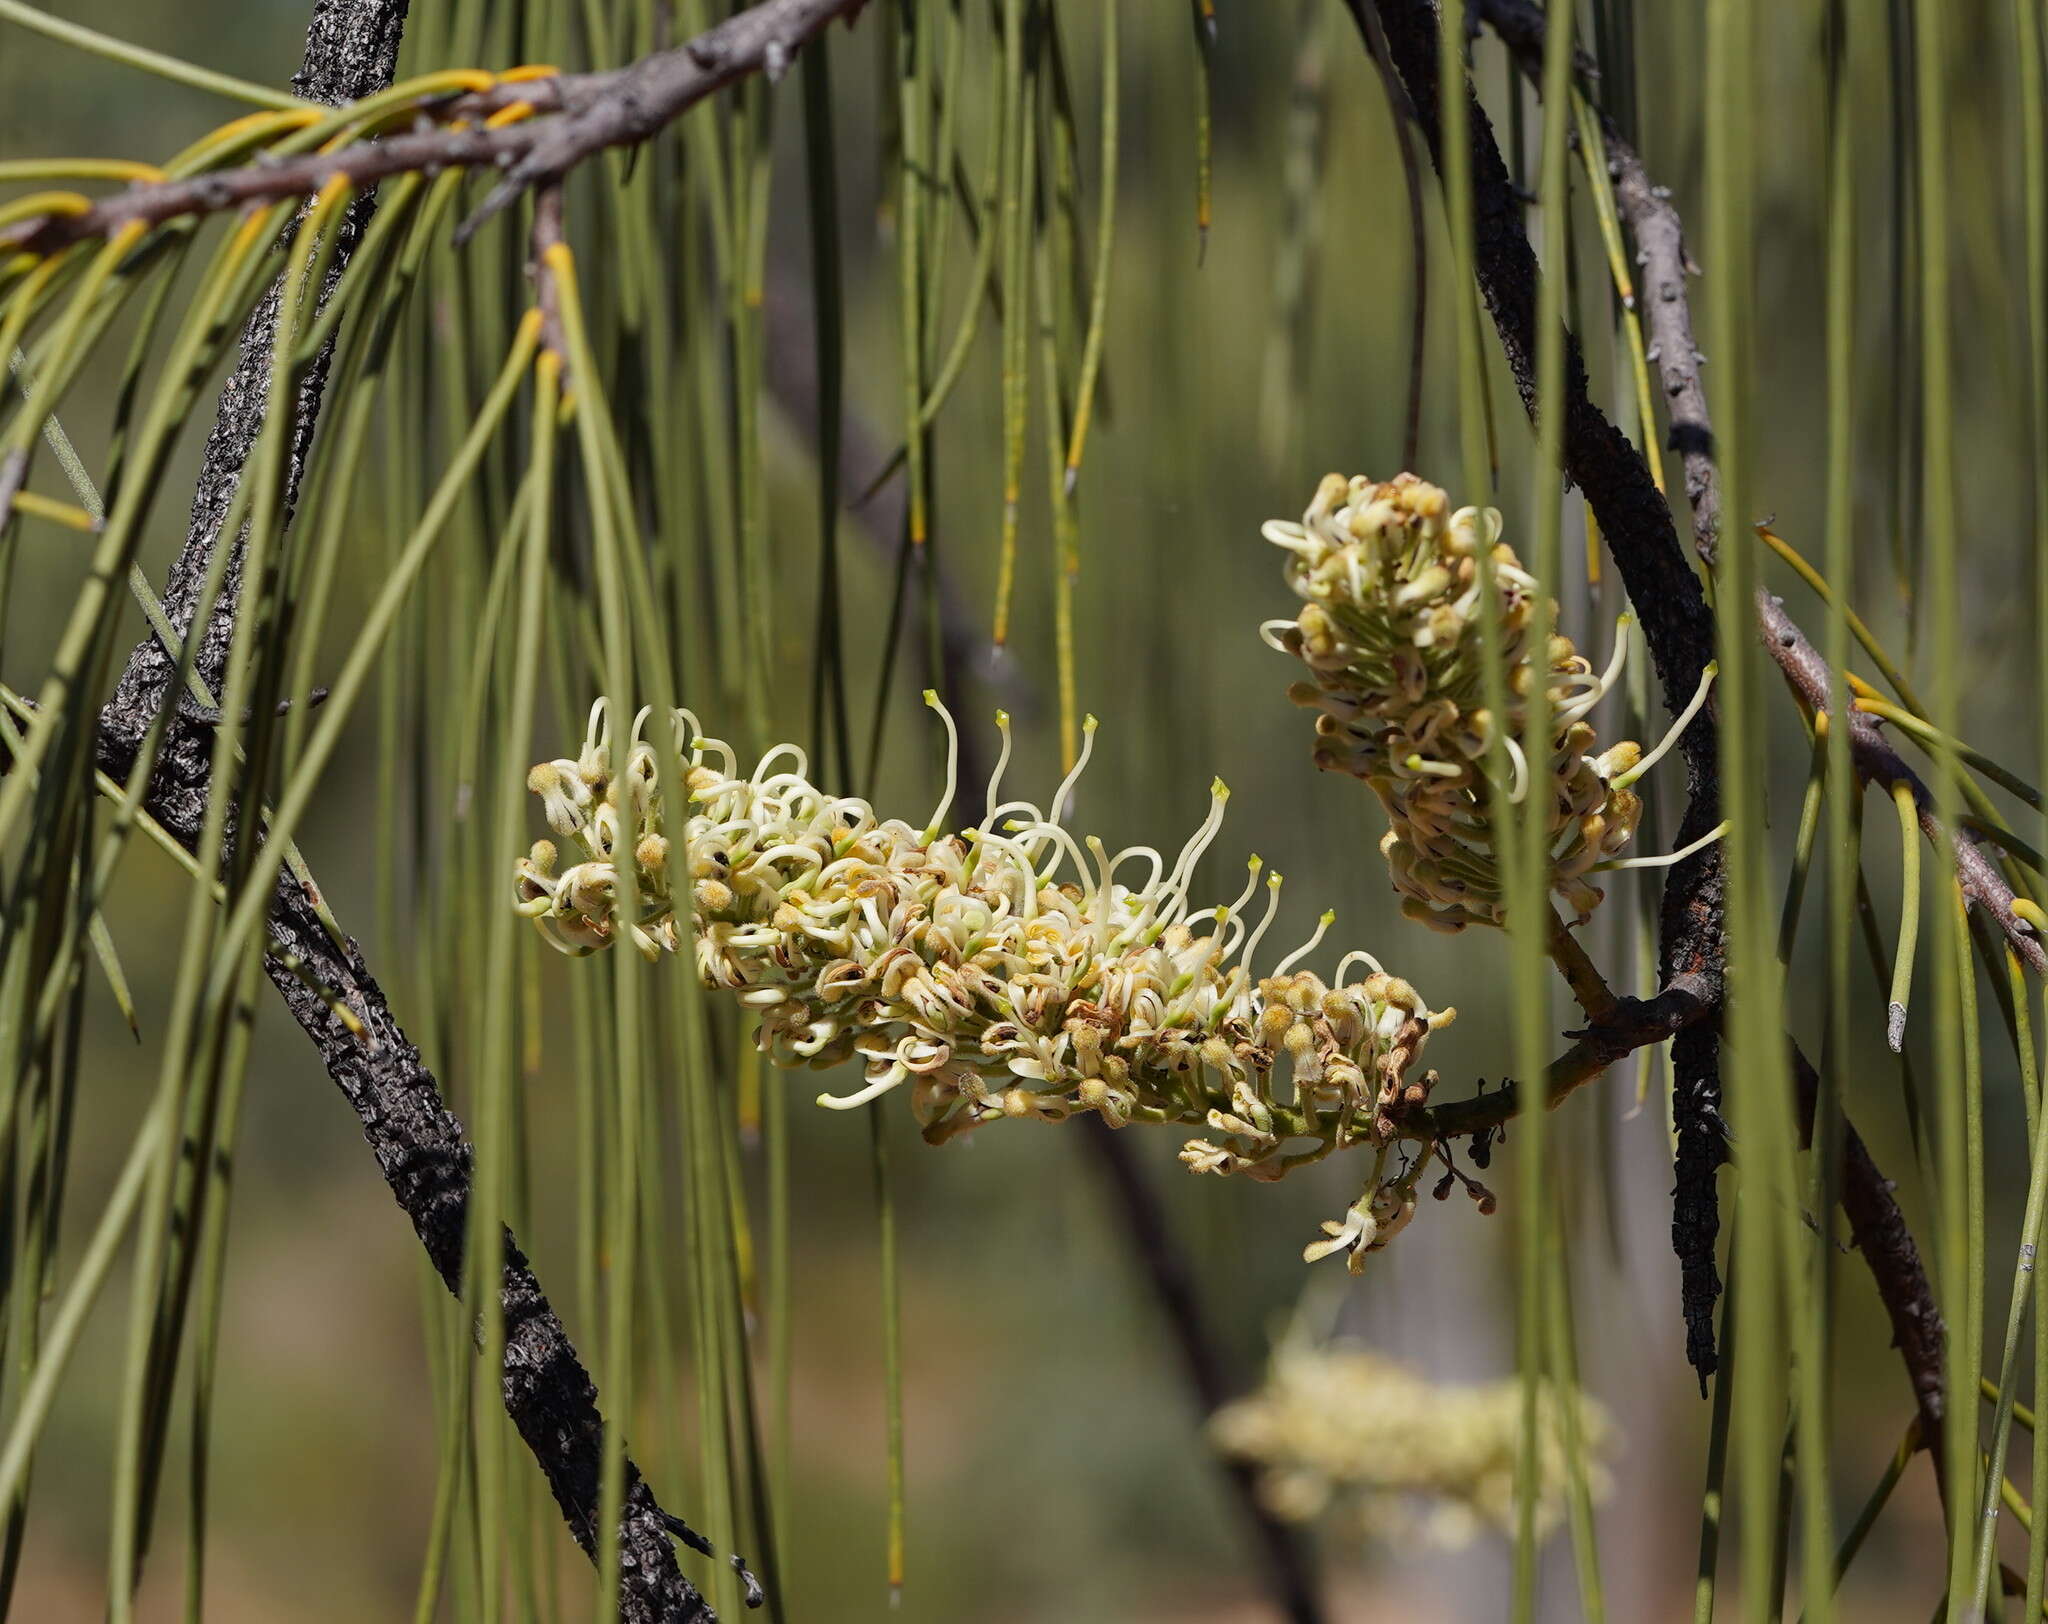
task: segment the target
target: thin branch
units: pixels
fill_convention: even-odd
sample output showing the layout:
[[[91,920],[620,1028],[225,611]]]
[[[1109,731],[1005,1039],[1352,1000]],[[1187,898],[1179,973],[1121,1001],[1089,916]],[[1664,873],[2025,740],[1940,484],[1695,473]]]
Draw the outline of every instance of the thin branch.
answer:
[[[1544,1103],[1553,1110],[1580,1087],[1602,1074],[1609,1066],[1640,1048],[1663,1042],[1700,1021],[1706,1009],[1697,992],[1680,985],[1647,1000],[1625,997],[1616,999],[1605,1016],[1574,1036],[1577,1041],[1551,1064],[1545,1076]],[[1405,1137],[1424,1141],[1496,1132],[1521,1111],[1527,1103],[1521,1086],[1509,1079],[1493,1091],[1396,1116],[1397,1131]]]
[[[105,237],[133,221],[156,225],[177,217],[205,215],[254,203],[311,195],[333,179],[344,178],[359,191],[396,174],[468,167],[503,170],[504,178],[457,235],[465,236],[529,188],[558,179],[604,149],[645,142],[710,95],[757,72],[779,79],[801,45],[835,19],[855,17],[867,0],[765,0],[682,44],[617,70],[505,82],[480,93],[445,98],[418,111],[448,121],[427,130],[176,180],[136,185],[79,213],[31,216],[0,231],[0,247],[46,254],[79,241]],[[542,115],[488,129],[480,124],[484,115],[522,103]]]
[[[1846,713],[1852,762],[1860,779],[1892,789],[1903,785],[1913,794],[1922,834],[1936,849],[1952,853],[1963,896],[1993,920],[2022,960],[2039,974],[2048,975],[2048,956],[2039,937],[2013,912],[2014,893],[1995,864],[1983,853],[1975,837],[1956,838],[1936,816],[1933,792],[1879,729],[1878,718],[1851,706]],[[1758,615],[1767,648],[1802,704],[1812,713],[1835,716],[1829,673],[1824,658],[1793,622],[1781,599],[1759,592]]]
[[[1883,1176],[1856,1130],[1844,1118],[1838,1197],[1858,1248],[1874,1280],[1912,1386],[1920,1423],[1920,1443],[1929,1449],[1945,1497],[1943,1435],[1945,1411],[1943,1372],[1945,1332],[1943,1322],[1910,1230],[1894,1196],[1892,1182]],[[1819,1086],[1818,1074],[1795,1043],[1791,1046],[1802,1146],[1811,1144]]]

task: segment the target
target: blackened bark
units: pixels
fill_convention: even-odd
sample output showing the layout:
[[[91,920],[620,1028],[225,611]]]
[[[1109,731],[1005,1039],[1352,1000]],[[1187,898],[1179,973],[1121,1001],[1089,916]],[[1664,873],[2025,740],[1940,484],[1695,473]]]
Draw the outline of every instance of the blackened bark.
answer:
[[[1565,471],[1593,509],[1648,643],[1667,707],[1675,715],[1692,699],[1716,650],[1716,628],[1704,591],[1680,543],[1671,512],[1639,452],[1591,399],[1578,344],[1567,332],[1563,390]],[[1467,86],[1464,90],[1471,146],[1476,274],[1526,411],[1535,419],[1539,269],[1522,220],[1521,206],[1486,114]],[[1687,1280],[1688,1357],[1704,1378],[1714,1359],[1711,1305],[1720,1288],[1711,1244],[1719,1225],[1712,1171],[1726,1155],[1706,1148],[1721,1137],[1716,1040],[1696,1040],[1700,1075],[1673,1098],[1679,1148],[1673,1232]],[[1665,988],[1682,988],[1695,998],[1708,1024],[1719,1021],[1725,960],[1724,861],[1720,845],[1710,846],[1671,868],[1660,914],[1660,975]],[[1366,35],[1365,6],[1373,4],[1438,166],[1442,169],[1438,16],[1430,0],[1345,0]],[[1722,820],[1715,709],[1709,702],[1680,739],[1688,803],[1675,839],[1681,847],[1703,837]]]
[[[1674,1039],[1676,1146],[1671,1240],[1681,1268],[1681,1306],[1686,1329],[1686,1357],[1698,1375],[1703,1397],[1718,1363],[1715,1339],[1715,1306],[1723,1288],[1715,1261],[1719,1225],[1717,1172],[1728,1159],[1721,1117],[1720,1038],[1716,1023],[1706,1022],[1687,1028]]]
[[[460,1294],[473,1158],[460,1122],[445,1106],[434,1079],[398,1022],[353,941],[337,951],[310,903],[286,874],[271,921],[272,934],[287,954],[302,957],[325,988],[338,994],[366,1028],[362,1039],[351,1033],[306,984],[273,959],[266,964],[274,985],[355,1112],[386,1180],[449,1291]],[[506,1232],[501,1295],[506,1335],[502,1385],[504,1407],[544,1473],[569,1530],[586,1553],[595,1555],[603,1427],[595,1387],[510,1231]],[[666,1514],[630,1460],[621,1536],[621,1617],[635,1624],[711,1621],[715,1615],[677,1569]],[[694,1547],[709,1553],[709,1543],[685,1534]]]
[[[182,637],[190,635],[203,582],[243,474],[263,430],[282,286],[274,282],[243,326],[237,363],[223,386],[202,459],[184,545],[172,566],[163,597],[167,617]],[[293,88],[300,95],[334,106],[390,86],[410,0],[318,0]],[[132,757],[175,672],[177,654],[152,635],[134,648],[100,723]],[[332,337],[298,383],[291,438],[285,458],[280,516],[288,524],[315,431],[333,351]],[[194,663],[195,674],[217,695],[225,672],[240,584],[243,537],[237,535],[223,581],[217,612],[203,632]],[[332,292],[375,208],[375,192],[363,192],[344,213],[333,258],[320,294],[322,302]],[[203,752],[208,741],[186,729],[165,740],[165,751]]]
[[[291,80],[295,94],[335,106],[386,87],[392,82],[410,0],[316,0],[301,67]]]

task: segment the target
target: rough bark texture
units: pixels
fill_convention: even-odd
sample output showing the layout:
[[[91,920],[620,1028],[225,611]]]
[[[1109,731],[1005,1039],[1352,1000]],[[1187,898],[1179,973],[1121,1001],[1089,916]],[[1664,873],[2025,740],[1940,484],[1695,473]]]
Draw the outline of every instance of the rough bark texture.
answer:
[[[307,899],[287,874],[282,880],[271,932],[287,953],[301,955],[324,985],[340,994],[367,1029],[365,1039],[354,1037],[303,982],[270,960],[270,979],[357,1115],[386,1180],[449,1291],[460,1293],[471,1182],[472,1150],[353,942],[337,952]],[[515,1240],[507,1231],[500,1293],[505,1325],[503,1405],[547,1479],[569,1530],[586,1553],[595,1553],[603,1426],[595,1387]],[[621,1616],[634,1624],[711,1619],[715,1616],[677,1569],[667,1517],[635,1467],[627,1462],[627,1495],[621,1533]]]
[[[1718,1026],[1725,964],[1723,867],[1716,848],[1671,870],[1660,923],[1665,995],[1681,989],[1698,998],[1696,1021],[1675,1038],[1677,1157],[1673,1236],[1681,1264],[1689,1355],[1704,1379],[1713,1361],[1712,1305],[1721,1288],[1713,1251],[1720,1223],[1713,1175],[1727,1156],[1721,1109]],[[1595,510],[1649,642],[1669,705],[1681,704],[1715,645],[1714,621],[1682,552],[1669,509],[1636,451],[1590,400],[1574,346],[1567,363],[1566,467]],[[1710,560],[1721,522],[1713,438],[1686,297],[1683,231],[1677,212],[1610,128],[1610,157],[1653,296],[1651,323],[1673,422],[1672,445],[1684,459],[1697,549]],[[1840,1203],[1887,1310],[1921,1413],[1923,1441],[1939,1440],[1943,1329],[1919,1255],[1890,1186],[1846,1122]],[[1532,418],[1537,269],[1490,125],[1467,91],[1473,146],[1478,273],[1510,364]],[[1438,143],[1437,14],[1430,0],[1346,0],[1355,14],[1374,3],[1432,145]],[[1694,839],[1720,820],[1715,714],[1706,706],[1682,740],[1691,799],[1679,839]],[[1826,682],[1813,686],[1818,657],[1775,601],[1761,594],[1757,606],[1771,651],[1810,705],[1824,709]],[[2041,946],[2018,927],[2001,877],[1968,842],[1958,842],[1958,863],[1974,896],[2031,964],[2042,965]],[[1541,58],[1544,15],[1526,0],[1477,0],[1476,10],[1529,65]],[[1874,729],[1854,723],[1860,771],[1911,774]],[[1802,1133],[1810,1135],[1818,1077],[1794,1050]],[[1922,802],[1922,824],[1932,840],[1947,841]]]
[[[194,494],[185,544],[173,565],[162,597],[169,620],[182,636],[190,633],[204,577],[241,478],[262,429],[282,286],[274,282],[244,326],[236,366],[222,388]],[[337,105],[391,84],[409,0],[320,0],[309,28],[304,62],[292,82],[296,94]],[[134,649],[101,722],[132,755],[174,674],[177,655],[152,636]],[[289,518],[315,429],[333,349],[331,339],[300,383],[286,466],[282,513]],[[213,617],[195,658],[195,672],[216,694],[221,684],[233,627],[232,611]],[[321,298],[331,292],[376,204],[374,192],[365,192],[347,210]],[[232,606],[239,590],[242,538],[237,536],[221,590],[221,603]]]
[[[346,1004],[365,1028],[353,1035],[308,986],[274,959],[265,960],[270,979],[357,1116],[385,1178],[450,1292],[460,1293],[473,1161],[471,1147],[352,939],[336,944],[318,920],[315,897],[287,872],[281,875],[269,931],[287,955]],[[506,1328],[501,1390],[506,1410],[546,1477],[570,1532],[586,1553],[596,1554],[604,1423],[593,1384],[512,1235],[506,1232],[500,1296]],[[218,694],[234,633],[243,537],[224,538],[221,528],[262,429],[280,294],[275,285],[245,324],[237,365],[222,390],[196,489],[187,540],[171,571],[165,602],[174,627],[190,635],[204,577],[217,546],[235,548],[215,611],[199,634],[195,670]],[[167,703],[172,707],[145,803],[151,815],[190,849],[202,831],[215,730],[167,692],[177,658],[152,635],[137,645],[99,722],[98,765],[118,779],[130,770],[151,723]],[[293,82],[299,93],[331,102],[357,98],[390,83],[406,12],[406,0],[320,0],[309,30],[305,64]],[[664,1512],[630,1460],[620,1542],[620,1611],[627,1624],[694,1624],[716,1616],[677,1567],[671,1533],[708,1553],[711,1547]],[[288,517],[316,428],[330,355],[324,352],[298,386],[282,509]],[[352,207],[323,294],[331,290],[375,204],[367,191]]]
[[[408,10],[408,0],[385,0],[381,3],[367,3],[363,0],[316,0],[301,66],[291,82],[296,94],[334,106],[391,84]]]
[[[1677,1124],[1672,1227],[1672,1244],[1681,1266],[1681,1307],[1686,1329],[1688,1361],[1699,1376],[1703,1397],[1708,1379],[1718,1367],[1715,1334],[1715,1307],[1723,1289],[1715,1260],[1720,1223],[1716,1173],[1729,1160],[1721,1114],[1720,1037],[1716,1022],[1701,1022],[1674,1038],[1674,1120]]]
[[[1647,640],[1667,707],[1675,715],[1690,701],[1716,651],[1716,628],[1701,585],[1679,542],[1671,511],[1637,450],[1591,399],[1577,343],[1566,334],[1564,469],[1592,507]],[[1532,421],[1539,407],[1535,388],[1539,273],[1516,193],[1486,114],[1468,88],[1464,89],[1472,157],[1476,274],[1518,390]],[[1715,844],[1674,865],[1667,878],[1660,917],[1660,976],[1666,989],[1683,988],[1708,1018],[1719,1018],[1725,957],[1723,854]],[[1711,1242],[1719,1223],[1698,1208],[1713,1201],[1712,1175],[1701,1181],[1702,1150],[1686,1159],[1684,1147],[1720,1133],[1719,1115],[1699,1114],[1719,1092],[1698,1086],[1680,1089],[1673,1102],[1681,1149],[1676,1203],[1695,1210],[1672,1230],[1683,1270],[1709,1305],[1719,1288]],[[1375,4],[1388,44],[1440,169],[1442,161],[1438,15],[1428,0],[1346,0],[1364,34],[1366,5]],[[1709,702],[1680,739],[1688,803],[1675,839],[1681,847],[1703,836],[1722,820],[1714,709]],[[1688,1309],[1688,1352],[1704,1380],[1713,1359],[1710,1317],[1704,1331]]]

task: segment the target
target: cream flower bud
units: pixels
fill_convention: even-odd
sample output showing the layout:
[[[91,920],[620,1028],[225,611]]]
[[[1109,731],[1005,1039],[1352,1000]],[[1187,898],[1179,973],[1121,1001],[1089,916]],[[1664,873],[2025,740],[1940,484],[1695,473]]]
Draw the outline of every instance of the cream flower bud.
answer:
[[[733,908],[735,904],[734,894],[729,887],[716,880],[701,880],[692,889],[692,899],[697,912],[709,914],[721,914]]]
[[[581,785],[563,775],[556,763],[541,763],[532,768],[527,780],[529,790],[542,797],[545,814],[550,825],[557,833],[565,836],[574,835],[582,826],[583,816],[569,786],[581,789]]]

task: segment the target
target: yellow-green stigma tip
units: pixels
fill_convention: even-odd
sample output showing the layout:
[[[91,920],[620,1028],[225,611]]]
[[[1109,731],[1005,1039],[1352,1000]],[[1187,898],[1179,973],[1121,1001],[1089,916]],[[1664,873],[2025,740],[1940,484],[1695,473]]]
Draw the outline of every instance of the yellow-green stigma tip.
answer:
[[[927,688],[922,695],[925,705],[936,709],[940,701],[936,690]]]

